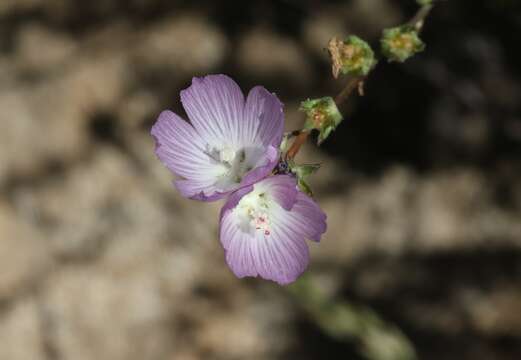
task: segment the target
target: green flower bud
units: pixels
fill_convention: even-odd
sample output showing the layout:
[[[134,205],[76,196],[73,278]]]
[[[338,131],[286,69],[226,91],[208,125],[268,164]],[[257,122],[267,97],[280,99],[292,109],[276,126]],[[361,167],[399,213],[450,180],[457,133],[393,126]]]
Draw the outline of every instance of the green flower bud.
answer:
[[[417,30],[410,26],[403,26],[383,30],[381,41],[382,52],[390,62],[394,61],[403,62],[415,54],[424,50],[425,49],[425,45],[421,39],[419,38]]]
[[[306,113],[307,117],[304,127],[305,130],[310,130],[315,129],[319,131],[318,144],[320,145],[341,122],[343,118],[333,98],[329,97],[324,97],[317,99],[309,99],[301,103],[300,110]]]
[[[376,64],[374,53],[368,43],[356,36],[353,35],[348,37],[345,41],[338,40],[337,38],[332,38],[327,46],[331,56],[333,73],[334,78],[338,78],[339,73],[344,75],[363,76],[368,74]]]

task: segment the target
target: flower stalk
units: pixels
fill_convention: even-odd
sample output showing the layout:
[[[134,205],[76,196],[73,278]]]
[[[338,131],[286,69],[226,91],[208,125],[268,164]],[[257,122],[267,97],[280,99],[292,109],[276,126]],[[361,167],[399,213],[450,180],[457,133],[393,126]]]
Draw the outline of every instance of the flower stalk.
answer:
[[[285,157],[289,160],[294,158],[297,154],[299,151],[301,147],[306,141],[311,131],[307,130],[301,130],[303,131],[299,131],[299,132],[291,146],[287,152]]]
[[[351,78],[343,89],[335,98],[335,104],[340,105],[346,101],[350,96],[353,92],[354,90],[358,90],[358,92],[362,97],[363,93],[363,85],[366,78],[366,76],[363,76],[359,77]]]
[[[413,27],[419,32],[421,31],[424,25],[425,20],[432,10],[434,6],[430,0],[424,1],[426,0],[420,1],[421,6],[422,5],[415,15],[405,24]]]

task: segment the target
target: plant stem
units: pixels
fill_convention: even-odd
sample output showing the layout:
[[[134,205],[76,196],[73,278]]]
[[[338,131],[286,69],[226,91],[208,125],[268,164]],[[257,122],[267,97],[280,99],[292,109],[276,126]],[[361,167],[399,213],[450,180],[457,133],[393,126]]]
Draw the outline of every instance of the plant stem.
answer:
[[[431,4],[428,5],[425,5],[420,8],[417,12],[407,23],[407,25],[412,26],[419,32],[420,32],[423,27],[425,19],[429,14],[434,6]]]
[[[346,101],[355,89],[357,89],[361,83],[365,80],[365,77],[357,77],[350,79],[350,80],[346,85],[344,88],[334,99],[336,104],[339,105]]]
[[[306,130],[303,130],[299,132],[299,133],[289,149],[286,154],[286,159],[293,159],[299,151],[301,147],[305,142],[307,139],[309,135],[310,131]]]

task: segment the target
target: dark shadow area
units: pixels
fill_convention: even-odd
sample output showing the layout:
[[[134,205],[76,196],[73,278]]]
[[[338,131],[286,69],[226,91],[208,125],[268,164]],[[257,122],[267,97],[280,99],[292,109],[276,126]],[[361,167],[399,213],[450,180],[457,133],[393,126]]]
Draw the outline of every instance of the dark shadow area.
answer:
[[[353,360],[363,360],[364,358],[358,352],[354,343],[335,340],[324,333],[312,322],[307,320],[304,314],[303,318],[298,320],[294,325],[296,330],[297,342],[294,349],[281,357],[281,359],[300,359],[307,360],[333,358],[343,358]]]
[[[116,118],[110,113],[101,111],[96,113],[92,115],[91,120],[89,126],[89,131],[92,137],[96,140],[101,142],[114,143],[114,144],[118,143],[118,123]]]
[[[430,254],[410,254],[402,257],[392,258],[381,255],[369,255],[351,266],[346,279],[343,296],[351,301],[367,304],[375,309],[383,318],[396,324],[408,335],[418,350],[420,359],[439,359],[441,352],[444,359],[482,358],[509,359],[516,359],[521,350],[521,334],[509,330],[509,319],[519,316],[517,302],[521,293],[521,250],[513,248],[464,250]],[[473,303],[484,304],[476,308]],[[307,344],[305,338],[302,343]]]

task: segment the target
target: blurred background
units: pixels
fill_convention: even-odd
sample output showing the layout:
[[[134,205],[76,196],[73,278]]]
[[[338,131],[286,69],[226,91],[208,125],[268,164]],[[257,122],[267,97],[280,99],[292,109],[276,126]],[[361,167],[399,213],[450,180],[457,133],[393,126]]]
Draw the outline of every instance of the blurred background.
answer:
[[[286,288],[258,279],[237,280],[226,266],[217,234],[219,204],[200,203],[181,198],[171,185],[172,176],[155,157],[150,129],[160,111],[167,108],[183,114],[178,92],[190,84],[191,77],[223,72],[233,77],[245,91],[260,83],[278,95],[285,104],[287,129],[297,129],[304,119],[297,106],[306,98],[337,94],[346,80],[333,81],[325,48],[330,37],[355,33],[377,46],[381,29],[405,22],[418,8],[413,0],[353,0],[331,1],[296,0],[250,1],[105,0],[93,1],[41,0],[0,0],[0,360],[297,359],[413,359],[413,348],[418,359],[497,360],[521,359],[521,55],[519,45],[521,30],[521,3],[517,0],[440,0],[427,21],[423,35],[428,49],[404,64],[387,64],[383,59],[366,83],[366,97],[352,97],[343,109],[346,120],[320,149],[310,142],[298,156],[301,162],[323,162],[322,170],[311,180],[317,199],[328,215],[329,228],[320,245],[311,244],[312,260],[304,288]],[[355,323],[381,330],[382,337],[368,337],[367,327]],[[405,347],[410,355],[395,356]]]

